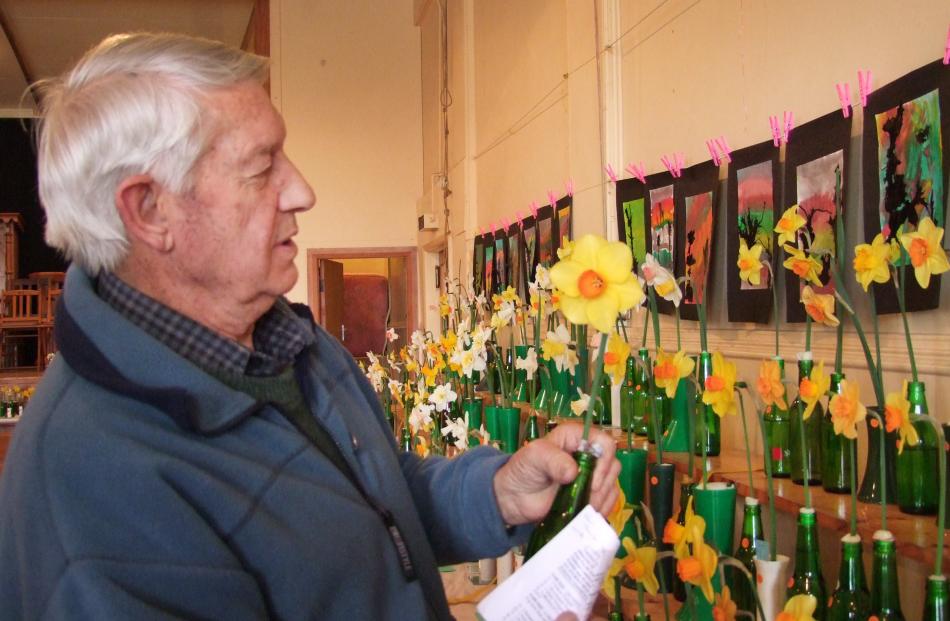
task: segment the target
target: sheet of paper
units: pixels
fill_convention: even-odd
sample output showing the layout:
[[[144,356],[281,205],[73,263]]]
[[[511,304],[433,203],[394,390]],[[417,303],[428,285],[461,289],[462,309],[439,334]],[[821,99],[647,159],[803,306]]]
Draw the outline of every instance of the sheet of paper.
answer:
[[[620,543],[616,534],[603,517],[588,505],[551,541],[517,571],[480,602],[477,608],[478,617],[484,621],[553,621],[566,612],[574,613],[578,619],[587,619],[603,580]]]

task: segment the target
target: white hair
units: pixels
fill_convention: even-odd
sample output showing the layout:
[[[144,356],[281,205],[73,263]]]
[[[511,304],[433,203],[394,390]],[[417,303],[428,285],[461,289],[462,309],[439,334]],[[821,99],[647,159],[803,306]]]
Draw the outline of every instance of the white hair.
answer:
[[[136,33],[110,36],[86,53],[76,66],[59,78],[39,83],[42,117],[38,127],[38,162],[39,194],[47,216],[45,240],[95,276],[101,270],[113,270],[125,257],[129,247],[125,230],[115,205],[115,191],[122,180],[131,175],[146,173],[171,192],[182,193],[191,190],[191,171],[213,138],[204,101],[210,92],[248,81],[263,83],[267,76],[268,60],[214,41],[175,34]]]

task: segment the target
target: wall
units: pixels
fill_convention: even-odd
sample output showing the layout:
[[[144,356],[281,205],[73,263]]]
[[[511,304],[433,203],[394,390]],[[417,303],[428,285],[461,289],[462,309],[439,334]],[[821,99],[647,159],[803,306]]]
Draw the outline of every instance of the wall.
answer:
[[[313,187],[317,197],[316,208],[298,217],[298,282],[288,297],[298,301],[306,301],[306,249],[415,246],[415,204],[422,191],[422,104],[419,30],[412,24],[412,0],[381,2],[354,0],[346,2],[314,2],[310,0],[271,0],[272,98],[287,124],[286,151]]]
[[[613,189],[601,171],[605,160],[619,170],[630,161],[645,161],[648,174],[662,170],[659,156],[674,151],[684,151],[688,165],[707,159],[704,140],[724,133],[734,149],[769,139],[768,115],[792,109],[798,125],[839,107],[834,83],[850,80],[856,95],[856,70],[871,69],[877,87],[942,56],[950,17],[950,3],[918,0],[896,5],[882,1],[804,2],[719,0],[444,0],[449,22],[449,81],[453,103],[449,118],[450,248],[456,257],[464,257],[463,274],[471,273],[471,243],[479,228],[526,208],[533,199],[543,203],[547,189],[562,195],[565,179],[575,183],[575,233],[595,232],[616,238]],[[725,253],[725,227],[719,226],[720,241],[713,269],[720,286],[712,294],[710,348],[723,351],[738,363],[740,377],[754,378],[759,360],[771,354],[773,334],[767,327],[728,323],[725,319]],[[950,394],[950,330],[950,295],[944,282],[941,310],[916,314],[910,319],[922,378],[926,382],[932,410],[940,420],[950,421],[950,414],[938,405]],[[909,369],[899,320],[886,316],[881,323],[887,389],[895,390]],[[845,339],[845,371],[860,382],[866,399],[871,393],[857,339],[850,328]],[[424,46],[432,43],[440,6],[436,1],[416,0],[416,13]],[[437,172],[441,145],[430,115],[424,118],[423,147],[427,173]],[[802,328],[783,325],[781,352],[790,361],[803,346]],[[816,358],[833,361],[834,332],[816,328],[813,346]],[[740,446],[740,425],[733,419],[724,424],[724,445]],[[683,324],[684,347],[696,352],[699,339],[694,325]],[[437,64],[423,58],[423,85],[437,79]],[[851,290],[868,325],[866,304],[856,285]],[[855,138],[852,153],[852,174],[859,172],[860,150]],[[852,247],[861,223],[857,217],[847,222]],[[673,323],[664,319],[663,331],[668,347],[674,337]],[[849,196],[848,212],[859,212],[860,195]],[[429,109],[431,89],[426,89],[422,108]]]

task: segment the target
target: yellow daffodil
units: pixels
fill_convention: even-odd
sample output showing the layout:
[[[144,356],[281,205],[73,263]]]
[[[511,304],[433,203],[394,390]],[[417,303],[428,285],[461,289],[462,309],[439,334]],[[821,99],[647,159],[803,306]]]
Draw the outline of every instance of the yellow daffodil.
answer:
[[[740,239],[739,257],[737,263],[740,271],[739,274],[741,280],[755,286],[759,286],[761,282],[761,273],[762,265],[761,254],[765,248],[760,244],[756,242],[750,250],[747,245],[746,240]]]
[[[449,304],[447,295],[443,294],[440,298],[439,308],[440,312],[440,316],[444,317],[448,317],[451,313],[451,308]]]
[[[942,274],[950,269],[946,253],[942,246],[942,241],[944,229],[934,224],[931,218],[927,217],[919,222],[917,231],[910,233],[899,235],[900,242],[909,255],[917,281],[921,288],[926,289],[929,285],[931,275]]]
[[[796,241],[797,237],[797,231],[807,222],[799,213],[797,204],[788,208],[783,214],[774,227],[775,232],[779,234],[778,241],[779,245]]]
[[[512,286],[508,286],[506,290],[500,296],[502,301],[514,303],[516,305],[520,305],[521,301],[516,291]]]
[[[888,433],[898,431],[899,439],[897,443],[898,453],[902,453],[905,444],[916,445],[919,441],[919,436],[915,427],[910,420],[910,404],[905,396],[907,392],[907,382],[905,381],[900,392],[892,392],[887,395],[884,411],[885,427]]]
[[[619,479],[615,479],[615,483],[618,493],[617,499],[606,519],[618,536],[622,531],[633,512],[632,506],[626,503],[625,495],[619,482]]]
[[[426,365],[421,368],[422,373],[425,378],[425,382],[426,386],[432,387],[436,385],[436,377],[439,371],[437,367]]]
[[[859,384],[845,380],[841,380],[839,389],[839,393],[833,395],[829,403],[829,410],[834,429],[835,435],[842,435],[853,440],[857,438],[856,426],[857,422],[866,419],[866,408],[860,401]]]
[[[788,599],[782,612],[777,616],[775,621],[816,621],[813,616],[818,604],[817,599],[812,595],[797,595]]]
[[[631,537],[626,537],[621,540],[621,545],[627,554],[622,558],[614,558],[606,574],[601,586],[601,590],[610,601],[615,601],[616,593],[615,581],[614,579],[623,569],[628,557],[631,555],[636,548]]]
[[[568,240],[563,242],[557,250],[557,255],[560,260],[566,259],[572,255],[574,248],[575,242]]]
[[[737,605],[732,601],[730,587],[723,585],[721,593],[716,594],[715,603],[712,612],[713,621],[735,621],[737,609]]]
[[[652,595],[656,595],[659,589],[659,585],[657,577],[655,573],[655,566],[657,554],[656,548],[651,546],[645,546],[636,548],[624,558],[624,569],[627,575],[633,580],[641,584],[646,592]]]
[[[840,323],[838,318],[834,314],[835,299],[833,295],[817,293],[811,287],[806,285],[802,291],[801,300],[807,313],[815,322],[831,327],[836,327]]]
[[[622,546],[626,553],[623,558],[617,558],[613,560],[602,584],[602,590],[611,602],[615,599],[615,589],[614,578],[622,569],[631,579],[643,584],[644,590],[652,595],[656,595],[659,588],[658,580],[655,573],[655,566],[657,553],[655,547],[644,546],[638,549],[632,539],[627,537],[622,540]]]
[[[662,542],[673,546],[674,556],[679,559],[689,556],[689,544],[703,543],[706,524],[704,519],[693,511],[693,498],[690,497],[687,504],[683,525],[678,524],[675,518],[670,518],[664,528]]]
[[[790,256],[784,261],[783,266],[791,271],[804,281],[809,282],[817,286],[821,285],[820,275],[822,270],[822,266],[821,262],[794,246],[787,244],[783,247]]]
[[[714,352],[713,357],[713,365],[712,374],[706,377],[702,399],[704,404],[711,405],[714,411],[718,416],[733,415],[737,413],[734,388],[736,377],[736,368],[734,363],[726,361],[719,352]]]
[[[561,294],[560,304],[561,310],[568,320],[575,324],[590,324],[603,333],[608,333],[612,331],[619,313],[641,303],[644,297],[642,287],[632,271],[633,259],[629,246],[622,242],[609,242],[599,236],[587,234],[575,243],[570,255],[553,266],[550,272],[551,281]]]
[[[823,361],[819,361],[813,368],[809,376],[802,379],[799,386],[799,396],[806,406],[802,414],[803,420],[808,420],[813,412],[819,400],[827,393],[830,388],[830,377],[824,373],[823,365]]]
[[[855,247],[855,254],[853,265],[856,279],[867,292],[871,282],[885,283],[890,279],[889,260],[891,252],[891,246],[885,242],[883,235],[879,233],[873,240],[871,244],[860,244]]]
[[[715,573],[718,560],[718,556],[713,548],[704,542],[692,543],[692,554],[677,561],[677,574],[683,582],[698,586],[709,603],[714,602],[714,593],[711,581]]]
[[[440,339],[440,344],[442,348],[443,353],[450,354],[455,349],[457,342],[457,337],[455,332],[447,331]]]
[[[759,375],[756,382],[756,388],[759,395],[767,406],[775,405],[782,410],[787,410],[787,405],[784,397],[785,391],[785,387],[782,382],[781,371],[778,361],[774,360],[765,360],[760,364]]]
[[[656,363],[654,367],[654,378],[657,388],[664,389],[670,399],[674,399],[680,379],[690,376],[694,370],[695,362],[681,350],[672,355],[666,353],[660,348],[657,353]]]
[[[422,436],[417,436],[415,439],[415,443],[414,450],[419,456],[424,458],[428,456],[429,452],[429,448],[426,439]]]
[[[621,384],[625,373],[626,363],[631,351],[630,345],[621,337],[618,334],[614,333],[609,337],[607,350],[604,355],[604,372],[609,374],[615,384]]]

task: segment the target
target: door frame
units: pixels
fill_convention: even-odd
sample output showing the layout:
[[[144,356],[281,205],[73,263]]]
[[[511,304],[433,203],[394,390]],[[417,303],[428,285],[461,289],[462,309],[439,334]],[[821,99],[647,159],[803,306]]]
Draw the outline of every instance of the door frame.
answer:
[[[316,263],[322,259],[338,260],[343,259],[403,257],[406,261],[407,327],[407,334],[411,335],[415,330],[417,322],[418,287],[417,247],[357,247],[355,248],[307,248],[307,299],[315,317],[319,318],[321,313],[318,278],[320,274]]]

